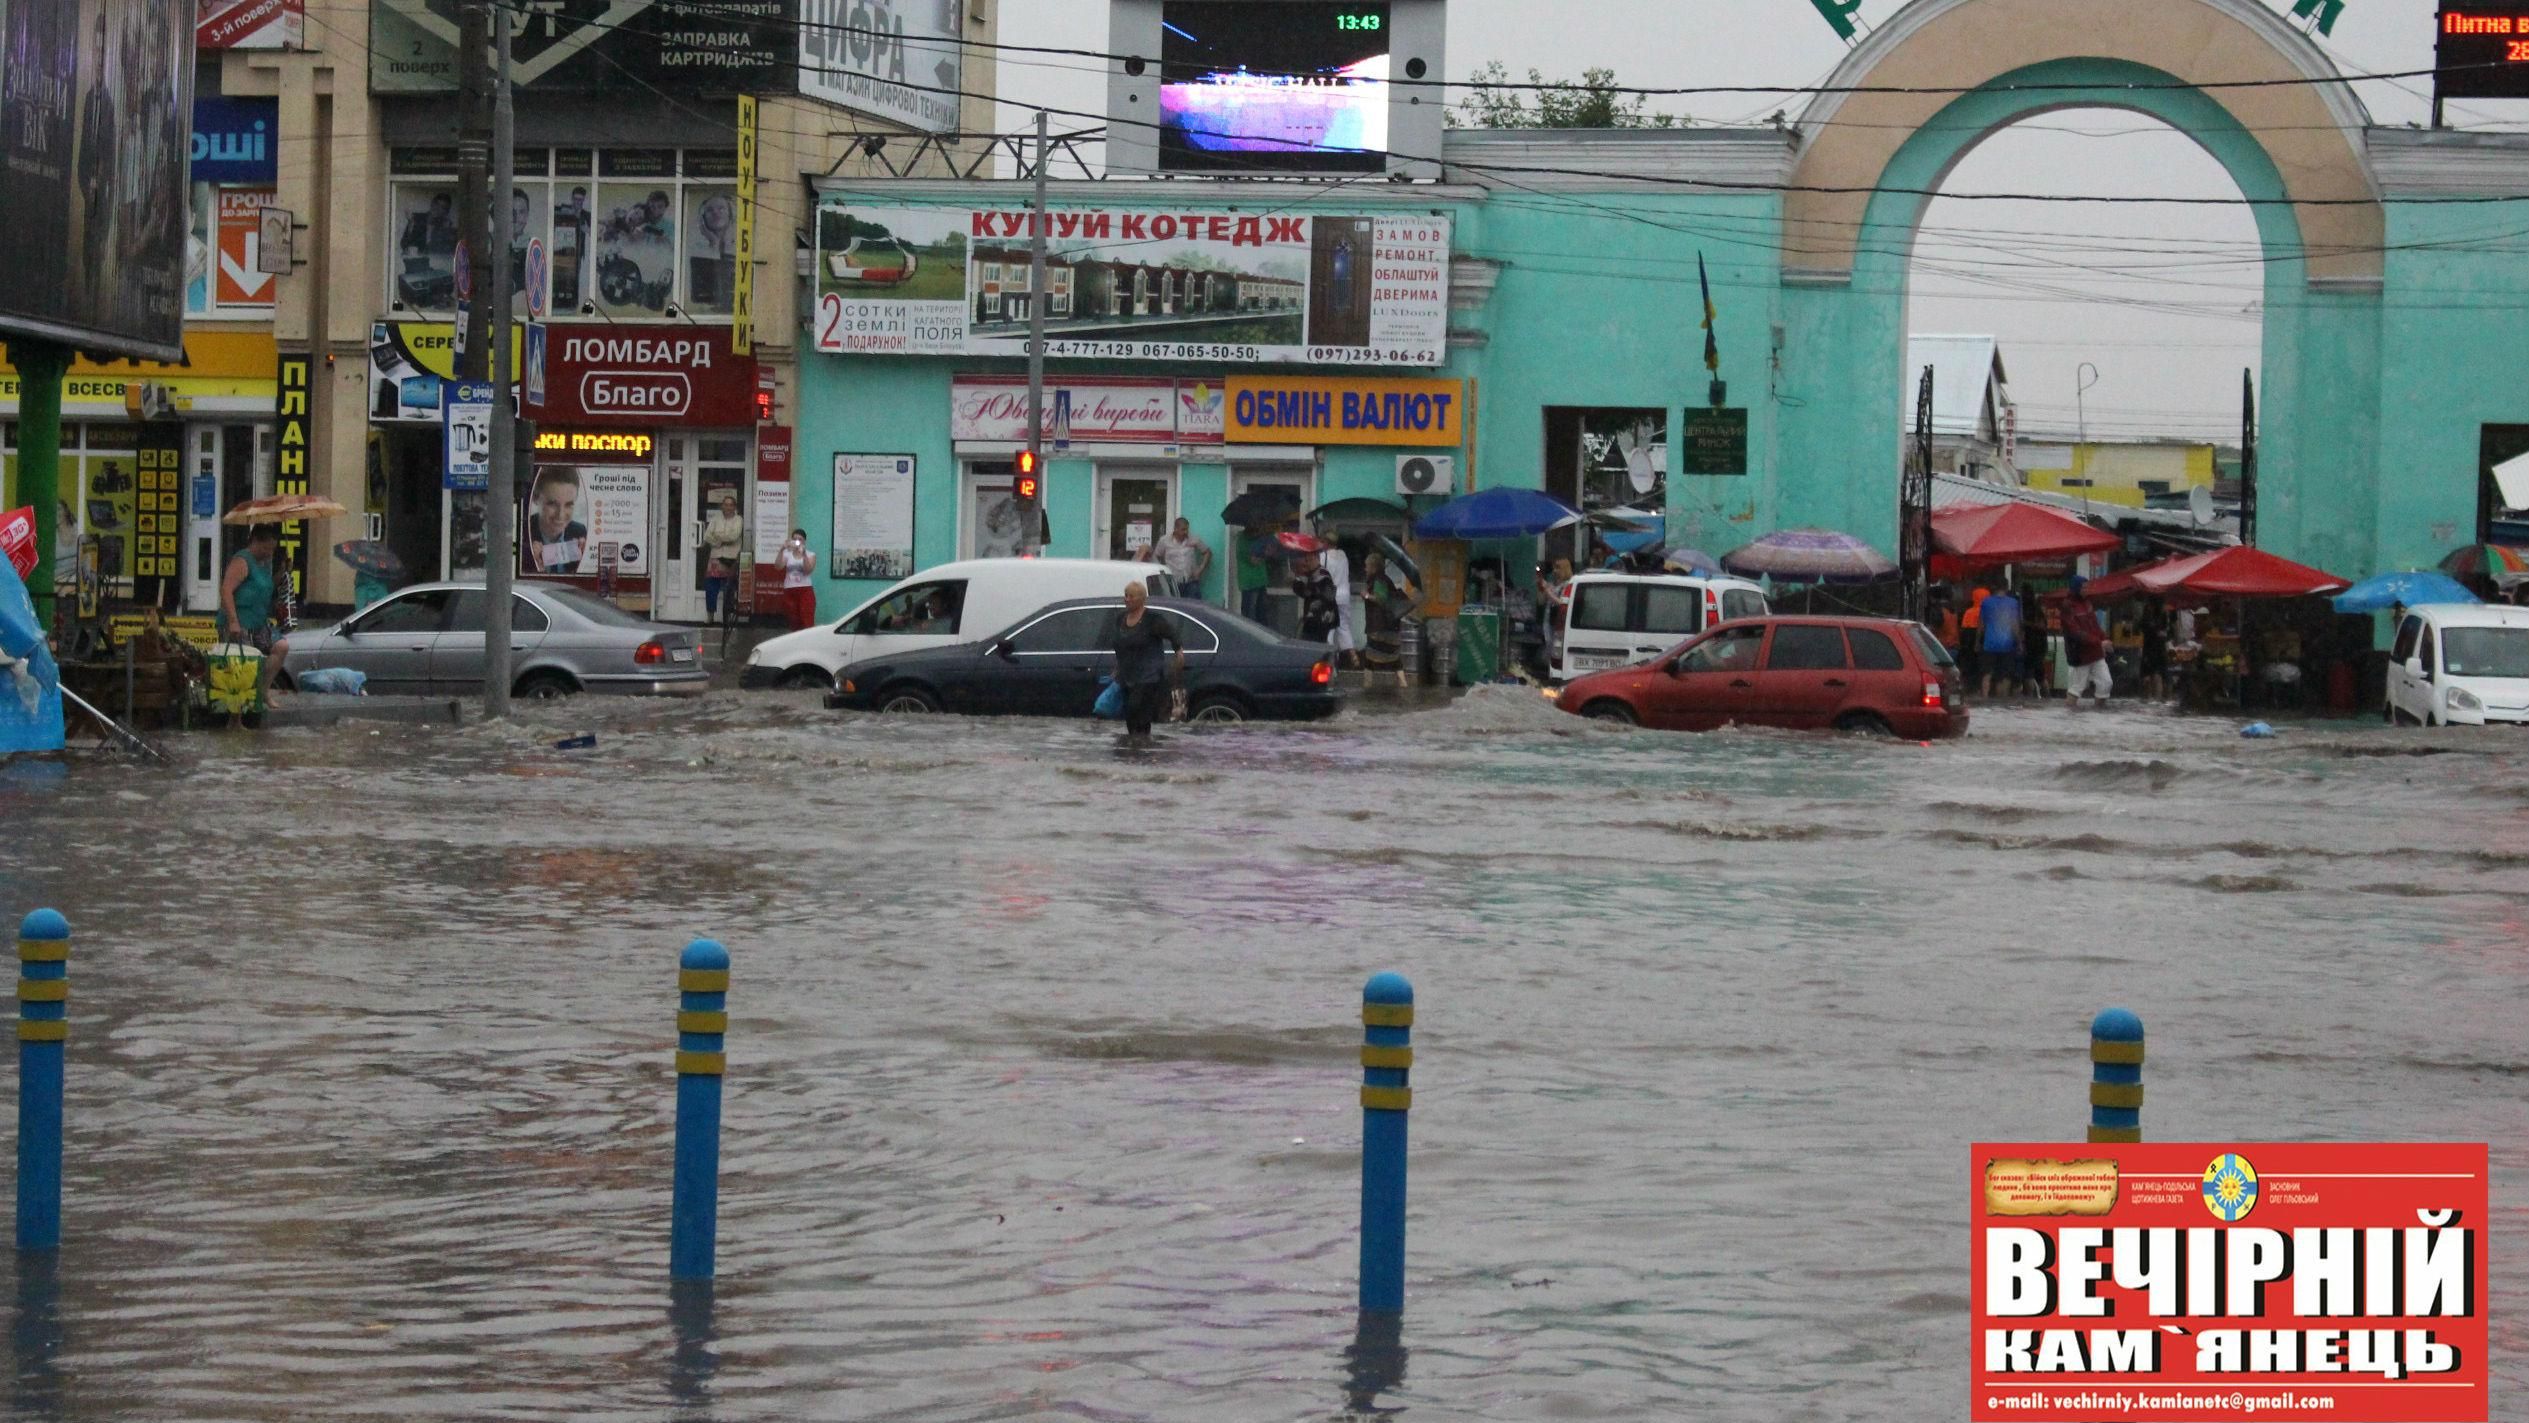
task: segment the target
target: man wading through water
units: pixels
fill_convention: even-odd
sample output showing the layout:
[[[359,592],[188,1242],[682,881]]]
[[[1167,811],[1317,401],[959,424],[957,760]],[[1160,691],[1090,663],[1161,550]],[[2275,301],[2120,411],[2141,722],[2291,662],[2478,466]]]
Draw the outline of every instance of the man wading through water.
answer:
[[[1125,692],[1128,741],[1147,744],[1155,721],[1169,703],[1169,680],[1183,678],[1184,654],[1180,637],[1169,619],[1147,608],[1147,591],[1145,583],[1134,580],[1124,589],[1125,605],[1109,629],[1108,644],[1116,658],[1115,679]],[[1163,643],[1174,652],[1173,663],[1163,660],[1160,650]]]

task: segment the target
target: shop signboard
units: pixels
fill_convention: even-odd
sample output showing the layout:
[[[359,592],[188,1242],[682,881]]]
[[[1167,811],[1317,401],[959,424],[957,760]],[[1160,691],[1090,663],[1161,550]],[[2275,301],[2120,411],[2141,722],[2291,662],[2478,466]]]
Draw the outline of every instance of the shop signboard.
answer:
[[[198,183],[270,184],[277,181],[277,99],[266,97],[200,97],[193,100],[190,142],[190,182]]]
[[[276,305],[277,291],[273,276],[261,261],[262,217],[273,196],[270,188],[254,189],[220,189],[217,195],[217,244],[214,294],[217,306],[224,311],[253,310],[268,312]]]
[[[670,324],[607,323],[573,326],[554,332],[549,338],[543,401],[530,403],[535,418],[570,425],[745,427],[756,422],[757,365],[753,358],[733,353],[729,328]]]
[[[1252,364],[1438,366],[1445,358],[1451,220],[1437,216],[1248,214],[1120,206],[1058,209],[1047,215],[1046,352],[1049,357]],[[820,206],[817,219],[815,349],[829,354],[1024,356],[1030,324],[1031,215],[1023,207],[881,207],[833,199]]]
[[[1062,427],[1062,416],[1068,412],[1068,439],[1087,442],[1168,444],[1178,442],[1176,381],[1164,378],[1107,378],[1092,380],[1047,381],[1039,416],[1049,437]],[[1022,442],[1026,441],[1027,382],[1022,376],[964,375],[953,378],[950,430],[952,440]]]
[[[2467,1423],[2488,1418],[2489,1184],[2486,1144],[2267,1143],[2059,1143],[1975,1144],[1971,1161],[1969,1418],[1980,1422],[2050,1416],[2186,1423],[2214,1417],[2371,1423]]]
[[[512,83],[530,94],[580,93],[647,97],[789,91],[797,78],[799,0],[614,0],[566,5],[540,0],[525,7],[512,43]],[[370,0],[369,88],[375,94],[453,94],[458,90],[457,53],[463,0]]]
[[[369,417],[373,423],[437,424],[441,418],[441,384],[455,378],[456,330],[450,323],[378,322],[371,325],[369,360]],[[512,324],[512,369],[518,369],[523,347],[523,325]]]
[[[198,50],[253,49],[297,49],[304,46],[305,0],[198,0],[195,46]]]
[[[832,537],[827,564],[829,578],[896,581],[914,572],[915,456],[903,453],[838,453],[833,458]]]
[[[962,34],[959,27],[964,6],[949,0],[801,0],[798,86],[800,94],[923,132],[948,133],[960,128]]]
[[[1231,375],[1226,382],[1226,443],[1253,443],[1454,447],[1462,443],[1464,391],[1460,380],[1270,375]]]
[[[276,495],[305,494],[312,490],[312,356],[306,353],[280,352],[276,362],[276,463],[273,490]],[[282,523],[275,565],[290,569],[289,593],[294,600],[305,599],[309,566],[308,524],[303,520]]]
[[[606,549],[613,551],[612,570],[619,577],[647,577],[650,465],[540,463],[528,488],[520,518],[520,573],[548,576],[597,576]]]
[[[83,351],[162,360],[180,360],[185,297],[195,21],[194,0],[47,0],[0,5],[0,194],[0,337],[17,334],[57,340]]]

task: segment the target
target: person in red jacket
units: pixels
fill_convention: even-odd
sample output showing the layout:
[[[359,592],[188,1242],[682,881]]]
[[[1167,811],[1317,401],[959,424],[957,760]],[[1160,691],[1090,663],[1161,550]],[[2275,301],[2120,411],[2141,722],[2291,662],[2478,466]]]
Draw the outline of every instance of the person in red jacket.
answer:
[[[2067,661],[2071,669],[2067,697],[2067,708],[2078,708],[2086,694],[2094,692],[2099,706],[2104,707],[2112,692],[2112,675],[2108,659],[2108,644],[2095,608],[2084,596],[2085,580],[2077,576],[2071,580],[2060,614]]]

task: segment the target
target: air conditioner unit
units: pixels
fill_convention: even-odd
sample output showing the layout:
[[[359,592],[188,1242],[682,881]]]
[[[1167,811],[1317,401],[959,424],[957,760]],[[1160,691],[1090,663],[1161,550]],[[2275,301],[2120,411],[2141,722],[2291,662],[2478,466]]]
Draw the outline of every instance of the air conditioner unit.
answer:
[[[1396,492],[1402,495],[1447,494],[1454,489],[1454,456],[1407,454],[1396,458]]]

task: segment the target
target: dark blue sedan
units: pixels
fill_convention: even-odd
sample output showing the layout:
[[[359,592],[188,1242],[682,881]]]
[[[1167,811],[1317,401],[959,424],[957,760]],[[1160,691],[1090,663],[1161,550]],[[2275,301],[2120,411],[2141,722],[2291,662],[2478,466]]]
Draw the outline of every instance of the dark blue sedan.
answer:
[[[1090,717],[1103,679],[1115,669],[1109,634],[1124,604],[1116,597],[1067,600],[1050,604],[983,642],[931,648],[847,665],[836,674],[836,688],[824,699],[828,708],[902,713],[939,712]],[[1328,646],[1285,637],[1222,609],[1183,599],[1152,599],[1150,611],[1173,622],[1183,640],[1189,720],[1216,723],[1261,719],[1305,720],[1330,716],[1341,705]]]

